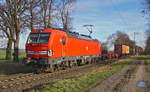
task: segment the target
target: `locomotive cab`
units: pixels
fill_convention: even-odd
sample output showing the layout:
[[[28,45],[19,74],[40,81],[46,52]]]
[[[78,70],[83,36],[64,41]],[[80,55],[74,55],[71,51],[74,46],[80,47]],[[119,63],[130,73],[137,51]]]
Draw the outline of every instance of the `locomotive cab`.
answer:
[[[26,54],[27,58],[25,62],[28,64],[32,63],[41,64],[50,64],[53,60],[54,62],[54,58],[58,57],[62,57],[66,56],[66,42],[67,38],[65,32],[52,29],[46,29],[42,30],[33,30],[29,35],[28,39],[26,43]],[[56,52],[58,53],[55,53]]]
[[[49,48],[48,46],[51,34],[51,32],[46,32],[43,30],[35,30],[31,32],[26,43],[26,53],[27,59],[25,63],[29,64],[31,63],[35,63],[33,64],[38,63],[39,63],[40,56],[41,57],[45,57],[45,58],[49,56],[52,56],[52,52]]]

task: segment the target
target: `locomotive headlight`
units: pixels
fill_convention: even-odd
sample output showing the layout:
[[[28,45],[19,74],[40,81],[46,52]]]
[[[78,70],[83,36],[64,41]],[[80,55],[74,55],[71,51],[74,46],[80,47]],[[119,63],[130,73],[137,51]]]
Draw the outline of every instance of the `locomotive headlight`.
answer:
[[[53,53],[52,50],[49,50],[48,52],[48,56],[52,56]]]

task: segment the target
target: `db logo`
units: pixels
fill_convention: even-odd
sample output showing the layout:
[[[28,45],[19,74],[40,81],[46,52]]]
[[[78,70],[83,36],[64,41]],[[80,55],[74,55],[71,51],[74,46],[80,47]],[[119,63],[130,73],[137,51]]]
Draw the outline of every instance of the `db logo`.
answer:
[[[88,50],[88,46],[86,46],[86,50]]]

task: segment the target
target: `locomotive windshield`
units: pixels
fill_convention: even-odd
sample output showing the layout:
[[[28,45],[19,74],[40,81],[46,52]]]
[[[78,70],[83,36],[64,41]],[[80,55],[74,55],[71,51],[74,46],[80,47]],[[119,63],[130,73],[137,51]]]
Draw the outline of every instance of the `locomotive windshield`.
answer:
[[[32,33],[29,35],[28,42],[29,44],[36,43],[40,43],[38,44],[44,43],[48,43],[49,37],[50,37],[50,33]]]

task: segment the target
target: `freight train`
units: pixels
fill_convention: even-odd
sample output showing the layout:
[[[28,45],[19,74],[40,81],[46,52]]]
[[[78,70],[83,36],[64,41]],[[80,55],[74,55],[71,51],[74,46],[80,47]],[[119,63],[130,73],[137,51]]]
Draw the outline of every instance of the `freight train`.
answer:
[[[102,58],[101,56],[102,60],[108,59],[117,58],[128,56],[139,55],[143,54],[143,52],[144,52],[142,48],[138,46],[132,47],[131,47],[127,45],[114,44],[114,51],[113,52],[109,52],[105,50],[102,50]]]
[[[115,45],[114,52],[112,53],[103,53],[102,55],[102,47],[100,41],[99,41],[96,39],[91,38],[91,36],[81,34],[74,32],[69,31],[65,31],[61,29],[38,29],[34,30],[30,33],[26,43],[26,55],[27,57],[22,61],[27,65],[32,65],[34,70],[39,73],[40,72],[52,72],[59,69],[63,69],[67,67],[78,66],[85,64],[93,63],[99,61],[101,58],[102,60],[107,59],[118,58],[122,56],[126,56],[131,54],[135,54],[136,52],[141,53],[142,51],[141,49],[137,48],[133,50],[129,46],[125,45]]]
[[[52,72],[57,69],[61,68],[70,67],[83,64],[91,63],[97,61],[101,56],[102,49],[100,41],[99,41],[96,39],[92,39],[90,36],[81,34],[74,32],[68,31],[66,32],[62,30],[58,29],[36,29],[38,30],[33,30],[30,34],[26,43],[26,52],[27,58],[23,61],[27,64],[33,65],[34,69],[39,72],[44,71],[48,71]]]

